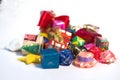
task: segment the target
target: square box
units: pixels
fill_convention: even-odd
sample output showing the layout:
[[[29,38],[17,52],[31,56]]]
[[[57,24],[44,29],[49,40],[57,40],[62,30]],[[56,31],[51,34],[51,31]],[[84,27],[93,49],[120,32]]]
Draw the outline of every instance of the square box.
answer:
[[[42,56],[41,67],[46,69],[51,68],[59,68],[59,54],[55,48],[50,48],[46,49],[40,50],[40,52]]]

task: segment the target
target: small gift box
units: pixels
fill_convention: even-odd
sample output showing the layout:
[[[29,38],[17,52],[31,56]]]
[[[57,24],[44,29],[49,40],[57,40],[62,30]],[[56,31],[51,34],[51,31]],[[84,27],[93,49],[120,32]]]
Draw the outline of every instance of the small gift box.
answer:
[[[32,53],[36,53],[34,54],[39,53],[39,50],[43,44],[43,36],[39,35],[27,34],[26,34],[24,38],[22,49],[22,53],[25,55],[29,53],[29,52]]]
[[[64,40],[63,39],[63,43],[61,43],[57,41],[56,42],[54,38],[50,39],[49,44],[49,46],[55,47],[63,49],[66,49],[68,46],[69,41],[70,43],[71,35],[73,35],[69,32],[64,30],[61,30],[61,36],[62,36]],[[58,37],[58,39],[59,39],[59,38]]]
[[[40,51],[42,58],[41,63],[41,67],[46,69],[49,68],[59,68],[59,55],[56,49],[52,48],[50,48],[41,50]]]
[[[84,46],[85,42],[86,41],[78,36],[77,36],[73,38],[72,43],[73,44],[77,46]]]
[[[60,65],[67,66],[69,66],[71,64],[73,59],[73,55],[71,50],[65,49],[67,50],[62,50],[59,52],[60,56]]]
[[[102,37],[96,37],[95,40],[96,46],[102,49],[103,51],[108,49],[109,45],[109,43],[107,39]]]
[[[59,27],[61,29],[65,30],[65,23],[63,21],[57,20],[55,20],[54,19],[52,28],[53,30],[57,27]]]

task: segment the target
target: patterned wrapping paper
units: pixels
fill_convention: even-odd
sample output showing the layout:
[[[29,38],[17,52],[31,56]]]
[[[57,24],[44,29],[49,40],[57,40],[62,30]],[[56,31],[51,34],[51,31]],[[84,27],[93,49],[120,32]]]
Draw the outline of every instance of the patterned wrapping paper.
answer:
[[[43,36],[39,35],[29,34],[25,34],[23,45],[27,45],[36,44],[41,45],[43,42]]]
[[[71,50],[65,49],[67,50],[62,50],[59,52],[60,58],[60,65],[67,66],[69,66],[72,62],[73,58],[73,54]]]
[[[73,44],[77,46],[84,46],[85,42],[85,40],[78,36],[77,36],[73,38],[72,43]]]
[[[55,41],[53,37],[49,42],[49,45],[53,47],[64,49],[66,49],[68,46],[69,41],[70,43],[71,35],[73,35],[69,32],[64,30],[61,30],[61,34],[64,40],[63,41],[65,42],[62,43]]]
[[[19,59],[19,60],[24,62],[27,64],[39,62],[37,63],[41,64],[41,66],[42,68],[47,69],[55,68],[59,68],[59,65],[68,66],[72,63],[76,66],[80,68],[90,68],[96,65],[97,61],[103,63],[109,64],[113,62],[115,62],[116,59],[114,54],[109,50],[108,51],[109,42],[104,38],[103,38],[101,34],[99,34],[97,30],[100,28],[90,24],[86,24],[82,27],[84,28],[76,29],[75,27],[71,27],[69,21],[70,23],[69,17],[68,15],[64,15],[58,16],[56,17],[53,11],[42,11],[41,14],[40,21],[39,19],[38,25],[40,30],[40,34],[38,35],[30,34],[26,34],[24,40],[22,48],[22,53],[27,56],[20,58]]]
[[[105,38],[101,37],[97,37],[96,36],[95,41],[96,46],[100,48],[104,51],[104,50],[108,50],[109,44],[108,40]]]
[[[24,40],[23,45],[21,49],[23,54],[24,55],[28,54],[30,52],[36,54],[40,53],[39,52],[39,50],[43,44],[43,36],[39,35],[30,34],[26,34],[24,38]]]
[[[97,61],[92,57],[94,56],[93,53],[89,52],[82,52],[78,54],[77,58],[73,61],[73,65],[74,65],[80,68],[90,68],[96,65]]]

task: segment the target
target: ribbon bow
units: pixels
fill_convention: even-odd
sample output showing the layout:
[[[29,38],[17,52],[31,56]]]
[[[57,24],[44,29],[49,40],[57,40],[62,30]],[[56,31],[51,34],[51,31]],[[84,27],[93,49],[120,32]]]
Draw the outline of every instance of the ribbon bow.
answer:
[[[44,29],[45,31],[47,27],[52,27],[52,25],[54,20],[59,20],[64,22],[65,24],[65,29],[68,28],[69,24],[69,16],[65,15],[60,15],[62,16],[55,17],[55,13],[54,15],[53,11],[42,11],[40,19],[38,25],[40,28],[40,29],[44,31]]]

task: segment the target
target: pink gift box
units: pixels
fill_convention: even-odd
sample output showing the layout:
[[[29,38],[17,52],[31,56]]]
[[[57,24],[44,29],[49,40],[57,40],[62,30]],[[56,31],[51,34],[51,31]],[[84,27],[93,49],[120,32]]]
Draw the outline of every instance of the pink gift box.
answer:
[[[53,30],[58,27],[59,27],[63,30],[65,30],[65,23],[63,21],[59,20],[55,20],[54,19],[52,28]]]

